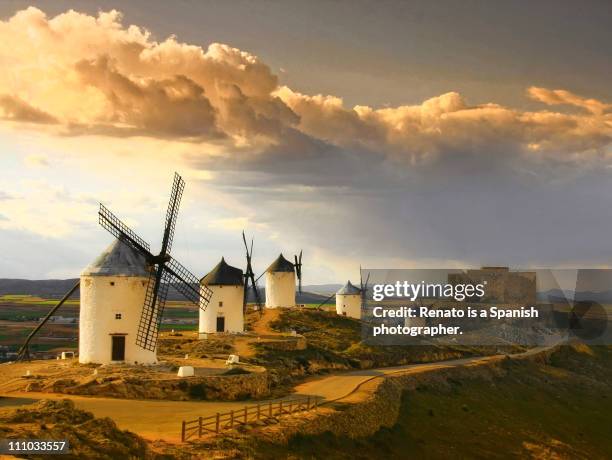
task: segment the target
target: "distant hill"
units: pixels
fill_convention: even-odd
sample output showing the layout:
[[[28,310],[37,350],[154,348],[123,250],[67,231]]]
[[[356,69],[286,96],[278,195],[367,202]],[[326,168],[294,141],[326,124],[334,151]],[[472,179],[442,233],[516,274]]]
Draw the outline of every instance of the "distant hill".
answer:
[[[0,279],[0,295],[29,295],[47,298],[60,298],[66,294],[74,285],[78,279],[54,280],[37,280],[15,279]],[[74,294],[77,295],[78,291]]]
[[[320,304],[330,296],[328,295],[324,295],[312,292],[307,292],[303,289],[302,295],[296,292],[296,304]],[[261,287],[258,290],[260,295],[260,299],[263,304],[265,301],[265,288]],[[247,298],[248,302],[253,303],[256,301],[254,294],[250,289]],[[335,300],[331,299],[328,303],[333,302],[335,305]]]
[[[36,280],[14,279],[0,279],[0,295],[29,295],[52,299],[55,298],[60,298],[68,292],[72,287],[76,283],[77,279],[56,280]],[[341,285],[322,285],[320,286],[304,286],[302,295],[298,294],[296,299],[297,303],[304,304],[316,304],[320,303],[328,297],[330,292],[335,292]],[[172,288],[170,288],[168,298],[170,300],[183,300],[182,295]],[[265,300],[265,290],[262,286],[259,290],[262,302]],[[249,302],[254,302],[255,298],[252,292],[249,292],[248,299]],[[328,288],[331,286],[338,286],[336,289]],[[78,291],[73,296],[78,297]]]
[[[319,285],[303,285],[303,291],[306,291],[326,296],[326,297],[336,292],[343,287],[343,284],[323,284]]]

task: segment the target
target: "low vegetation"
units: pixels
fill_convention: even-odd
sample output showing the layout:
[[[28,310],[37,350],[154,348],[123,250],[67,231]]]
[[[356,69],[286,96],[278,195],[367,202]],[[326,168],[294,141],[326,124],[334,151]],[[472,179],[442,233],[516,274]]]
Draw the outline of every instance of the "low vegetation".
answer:
[[[309,376],[326,373],[336,370],[346,370],[383,367],[443,360],[463,357],[499,353],[499,349],[492,347],[465,347],[425,345],[419,346],[371,346],[361,342],[361,322],[355,319],[339,316],[334,312],[297,309],[286,309],[281,312],[278,319],[270,324],[271,328],[279,332],[295,331],[307,338],[307,348],[303,350],[280,351],[274,344],[261,344],[257,346],[258,350],[257,356],[251,362],[267,367],[271,375],[272,388],[279,395],[299,381]]]
[[[29,439],[68,440],[71,452],[60,456],[64,459],[80,459],[84,458],[104,460],[138,458],[154,458],[158,456],[150,451],[145,440],[128,431],[120,430],[112,420],[108,418],[97,419],[90,413],[77,409],[72,401],[66,400],[44,400],[26,409],[6,410],[0,413],[0,437],[7,439]],[[36,459],[49,457],[32,455],[27,458]]]
[[[234,438],[234,448],[240,450],[244,456],[265,459],[306,459],[317,458],[352,459],[386,458],[392,459],[409,458],[445,459],[450,458],[593,458],[612,458],[612,439],[610,435],[610,414],[612,410],[612,347],[588,347],[584,345],[562,346],[545,362],[507,359],[502,365],[504,371],[492,379],[490,375],[464,381],[449,379],[442,383],[436,380],[403,393],[399,418],[392,427],[383,428],[368,438],[353,438],[325,433],[318,435],[295,435],[286,446],[255,438],[247,439]]]

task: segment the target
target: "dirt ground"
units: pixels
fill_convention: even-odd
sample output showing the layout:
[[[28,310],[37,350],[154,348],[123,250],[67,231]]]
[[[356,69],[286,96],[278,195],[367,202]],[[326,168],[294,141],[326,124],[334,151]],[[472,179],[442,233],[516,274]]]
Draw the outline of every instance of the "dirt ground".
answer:
[[[159,364],[151,366],[107,365],[87,365],[79,364],[77,359],[57,360],[38,360],[0,364],[0,392],[5,393],[17,391],[24,391],[29,387],[29,391],[51,391],[54,382],[70,379],[74,380],[75,385],[86,383],[93,378],[107,382],[135,377],[146,381],[178,379],[176,373],[179,366],[190,366],[194,367],[196,377],[223,375],[228,369],[226,362],[229,354],[238,354],[241,360],[240,367],[249,372],[265,372],[265,367],[249,364],[249,358],[256,355],[255,344],[273,341],[295,340],[291,335],[271,330],[270,324],[278,319],[280,310],[267,310],[262,313],[252,312],[249,316],[250,331],[244,334],[230,334],[212,335],[208,340],[199,340],[197,332],[191,331],[183,331],[175,333],[165,332],[160,334]]]

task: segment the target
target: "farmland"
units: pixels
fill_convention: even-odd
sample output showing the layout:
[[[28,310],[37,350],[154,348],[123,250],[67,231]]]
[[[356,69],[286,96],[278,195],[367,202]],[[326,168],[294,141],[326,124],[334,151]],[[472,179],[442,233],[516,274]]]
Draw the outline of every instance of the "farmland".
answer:
[[[0,297],[0,360],[10,359],[19,348],[27,336],[36,326],[43,317],[57,304],[58,300],[29,295],[17,295],[5,294]],[[31,350],[37,352],[77,350],[78,340],[79,301],[77,297],[68,300],[45,325],[32,342]],[[196,330],[198,314],[195,307],[186,305],[182,302],[169,301],[164,314],[164,323],[161,328],[162,331],[191,331]]]

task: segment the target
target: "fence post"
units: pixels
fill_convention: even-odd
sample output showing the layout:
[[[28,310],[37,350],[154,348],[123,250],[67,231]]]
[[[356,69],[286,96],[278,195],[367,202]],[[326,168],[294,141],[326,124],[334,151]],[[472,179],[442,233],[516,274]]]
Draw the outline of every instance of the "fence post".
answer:
[[[289,404],[289,413],[292,413],[293,403],[293,401],[290,401]]]
[[[269,417],[272,417],[273,415],[273,411],[272,402],[270,402],[269,405]]]
[[[283,401],[281,400],[279,404],[279,416],[282,415],[283,411]]]
[[[202,437],[203,432],[202,417],[199,417],[199,437]]]
[[[182,442],[185,442],[186,430],[186,423],[183,419],[182,424],[181,438]]]
[[[220,429],[220,413],[217,412],[216,417],[216,433],[219,433]]]
[[[234,422],[234,410],[231,410],[230,415],[230,428],[233,428]]]

